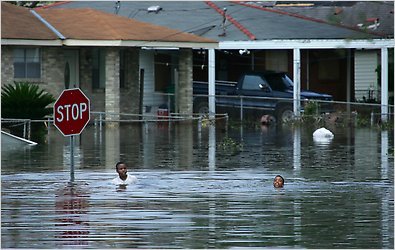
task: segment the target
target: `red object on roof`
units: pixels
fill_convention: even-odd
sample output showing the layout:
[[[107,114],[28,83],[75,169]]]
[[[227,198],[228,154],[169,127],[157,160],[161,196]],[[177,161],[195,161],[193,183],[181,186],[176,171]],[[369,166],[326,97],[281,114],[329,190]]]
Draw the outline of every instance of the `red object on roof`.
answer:
[[[379,18],[367,18],[366,21],[369,22],[378,22],[379,20]]]
[[[246,28],[232,17],[229,15],[224,13],[224,11],[220,9],[217,5],[210,1],[206,1],[207,6],[208,5],[218,12],[219,14],[224,15],[225,15],[226,19],[228,20],[234,25],[241,31],[245,34],[252,40],[256,40],[256,36],[254,35]]]

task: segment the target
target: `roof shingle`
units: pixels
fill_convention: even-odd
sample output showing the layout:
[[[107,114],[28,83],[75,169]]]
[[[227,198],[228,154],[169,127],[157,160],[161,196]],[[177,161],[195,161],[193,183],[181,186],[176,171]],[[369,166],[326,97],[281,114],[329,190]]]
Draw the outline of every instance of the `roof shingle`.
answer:
[[[216,42],[216,41],[164,27],[142,22],[127,18],[99,11],[87,8],[85,9],[45,9],[37,10],[37,13],[50,23],[61,33],[67,38],[72,39],[109,40],[127,40],[150,41],[183,42]]]
[[[223,27],[223,16],[208,5],[206,1],[121,1],[121,6],[119,10],[118,15],[157,25],[165,26],[170,28],[198,34],[207,38],[226,42],[231,41],[248,41],[252,39],[244,33],[230,21],[228,19]],[[290,39],[364,39],[381,38],[381,36],[337,25],[333,25],[324,21],[320,22],[312,21],[311,18],[297,18],[289,13],[269,12],[246,6],[234,1],[215,1],[215,5],[220,9],[227,9],[226,14],[230,16],[256,37],[256,41],[263,41],[279,39],[285,40]],[[114,1],[70,1],[64,4],[47,8],[93,8],[110,13],[114,12]],[[157,13],[147,11],[148,7],[156,5],[160,6],[163,9]],[[262,2],[249,1],[257,4]],[[225,36],[223,30],[225,26]]]
[[[41,8],[34,11],[50,24],[67,39],[86,40],[109,40],[163,42],[206,43],[217,43],[217,41],[192,34],[173,29],[139,21],[132,19],[88,8],[76,9],[47,9]],[[7,3],[2,3],[2,30],[1,37],[11,39],[57,39],[57,35],[30,12],[27,8],[20,7]]]
[[[19,7],[12,4],[1,2],[1,38],[6,39],[25,39],[48,40],[54,40],[58,38],[58,37],[30,12],[29,9],[23,7]]]

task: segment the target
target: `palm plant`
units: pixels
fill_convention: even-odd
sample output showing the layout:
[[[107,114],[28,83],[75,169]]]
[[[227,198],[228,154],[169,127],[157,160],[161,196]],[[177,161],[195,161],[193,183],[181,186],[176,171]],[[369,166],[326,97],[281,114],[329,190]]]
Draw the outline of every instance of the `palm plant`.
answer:
[[[1,116],[4,118],[33,119],[43,119],[47,115],[52,114],[52,108],[47,106],[56,101],[52,94],[46,92],[42,89],[40,89],[38,85],[26,82],[14,82],[14,84],[8,84],[2,87],[1,100],[1,108],[2,112]]]
[[[46,92],[36,84],[25,82],[14,82],[14,84],[8,84],[2,87],[1,98],[1,118],[22,119],[41,120],[45,118],[45,116],[52,114],[52,107],[48,106],[56,100],[51,94]],[[32,132],[31,139],[38,142],[44,141],[45,129],[44,122],[39,122],[31,124]],[[14,123],[9,124],[5,124],[2,127],[9,129],[11,133],[19,136],[23,136],[23,127]]]

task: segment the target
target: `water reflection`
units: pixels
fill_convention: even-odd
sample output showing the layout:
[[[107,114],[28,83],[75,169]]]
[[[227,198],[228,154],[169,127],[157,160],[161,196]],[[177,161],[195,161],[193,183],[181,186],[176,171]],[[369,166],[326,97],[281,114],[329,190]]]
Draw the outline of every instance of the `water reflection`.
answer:
[[[381,204],[381,212],[382,216],[381,221],[381,230],[384,232],[383,237],[383,248],[389,248],[393,247],[393,238],[391,244],[391,238],[390,240],[389,234],[394,233],[394,232],[390,230],[393,230],[393,223],[391,229],[391,222],[388,218],[391,216],[389,212],[390,212],[390,202],[393,201],[393,197],[390,197],[390,192],[385,192]],[[388,131],[382,131],[381,134],[381,179],[386,180],[388,179],[388,166],[389,162],[388,157],[388,146],[389,144]]]
[[[67,154],[68,140],[51,131],[48,145],[41,145],[31,150],[8,154],[2,151],[2,246],[6,248],[58,248],[80,246],[87,248],[229,248],[235,247],[314,248],[393,248],[394,209],[393,190],[393,156],[387,154],[393,144],[393,131],[379,131],[367,129],[331,128],[335,136],[329,145],[322,147],[314,143],[311,130],[307,128],[272,126],[256,129],[224,129],[218,126],[209,126],[198,129],[193,125],[161,126],[147,124],[142,126],[132,125],[121,125],[119,129],[109,128],[88,127],[80,137],[76,170],[76,182],[69,186],[69,159]],[[123,189],[110,184],[110,180],[116,176],[115,164],[120,159],[129,164],[129,173],[135,175],[140,181]],[[243,143],[243,150],[235,154],[226,154],[216,147],[226,136]],[[285,176],[285,187],[279,190],[272,187],[273,177],[278,174]]]
[[[301,166],[301,134],[300,129],[295,129],[293,132],[293,168],[296,176],[299,174]]]
[[[106,168],[111,169],[115,168],[115,163],[121,160],[120,157],[121,157],[120,150],[120,131],[119,127],[109,126],[105,128],[105,144],[103,145],[105,149],[105,164]]]
[[[176,134],[175,138],[177,138],[176,146],[175,151],[179,153],[178,154],[176,165],[184,169],[192,169],[194,168],[193,163],[193,127],[191,126],[186,125],[184,126],[177,126],[176,129]]]
[[[63,246],[84,246],[88,245],[87,238],[89,234],[89,220],[88,216],[89,202],[89,194],[83,184],[77,183],[69,183],[67,186],[63,187],[56,191],[55,200],[55,211],[57,215],[57,219],[55,221],[55,227],[58,227],[55,237],[57,239],[61,241],[55,240]]]
[[[300,247],[300,243],[302,242],[302,235],[301,231],[302,227],[301,208],[302,199],[301,198],[299,194],[297,194],[293,203],[294,214],[293,221],[294,228],[293,229],[295,241],[295,245],[296,247]],[[300,176],[301,164],[301,132],[299,128],[295,128],[293,132],[293,171],[294,177],[298,177]]]
[[[215,128],[215,124],[213,124],[209,126],[209,135],[208,156],[209,171],[213,171],[215,170],[216,158],[216,137]]]
[[[388,135],[388,131],[382,131],[381,134],[381,178],[384,179],[388,179],[388,142],[389,144]]]

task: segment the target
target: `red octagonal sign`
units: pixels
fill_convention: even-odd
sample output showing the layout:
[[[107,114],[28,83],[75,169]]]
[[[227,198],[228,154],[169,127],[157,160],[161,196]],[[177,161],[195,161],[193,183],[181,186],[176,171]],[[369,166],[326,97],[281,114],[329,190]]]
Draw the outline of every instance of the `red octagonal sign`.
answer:
[[[54,124],[57,128],[64,136],[75,135],[80,134],[85,127],[88,123],[90,119],[90,101],[80,89],[76,88],[77,89],[68,89],[64,90],[58,98],[54,105]]]

